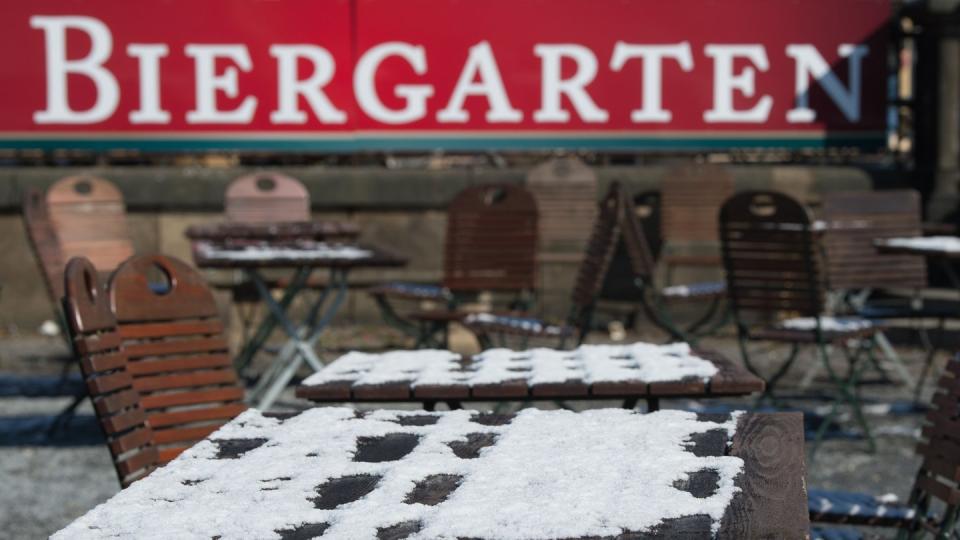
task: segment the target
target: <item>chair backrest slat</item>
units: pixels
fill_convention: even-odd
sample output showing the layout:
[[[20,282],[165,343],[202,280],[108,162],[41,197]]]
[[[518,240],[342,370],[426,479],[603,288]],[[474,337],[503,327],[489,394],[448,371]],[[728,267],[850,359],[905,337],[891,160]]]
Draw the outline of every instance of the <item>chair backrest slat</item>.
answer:
[[[25,228],[32,249],[40,266],[45,286],[51,299],[56,303],[63,297],[64,271],[64,260],[57,237],[50,219],[44,195],[40,190],[30,188],[24,192],[22,203],[22,210]]]
[[[134,253],[126,216],[126,210],[122,194],[113,184],[103,179],[89,176],[75,176],[62,179],[47,189],[46,200],[48,214],[64,260],[77,256],[86,257],[100,273],[105,274],[110,272]]]
[[[110,279],[109,290],[110,303],[117,319],[133,387],[141,394],[141,402],[156,436],[160,462],[164,463],[227,422],[246,408],[242,401],[243,393],[228,354],[227,344],[213,295],[201,275],[189,266],[175,258],[158,255],[132,257],[119,267]]]
[[[291,177],[275,173],[259,173],[241,177],[235,180],[228,186],[225,196],[225,212],[229,221],[247,223],[290,222],[310,221],[310,200],[309,193],[301,182]]]
[[[724,203],[720,212],[720,235],[729,302],[735,313],[746,311],[762,312],[791,311],[803,316],[816,316],[822,313],[824,287],[817,244],[812,230],[809,213],[800,203],[785,194],[769,191],[746,191],[733,196]]]
[[[619,241],[598,297],[605,300],[634,302],[638,301],[641,290],[637,285],[637,278],[648,283],[652,282],[655,266],[663,243],[660,234],[660,191],[645,191],[633,196],[632,210],[637,227],[641,229],[645,247],[634,247],[629,251],[625,240]],[[635,254],[631,259],[630,251]],[[627,212],[632,211],[629,206]],[[635,242],[634,237],[629,238]]]
[[[918,510],[917,515],[924,518],[931,508],[931,503],[935,498],[947,506],[946,512],[940,512],[941,517],[947,514],[952,508],[955,513],[960,505],[960,357],[955,356],[948,363],[938,384],[932,402],[932,409],[927,413],[926,422],[921,435],[922,441],[918,446],[918,451],[923,458],[909,502]]]
[[[124,487],[152,471],[158,463],[158,454],[153,431],[148,422],[130,372],[127,368],[126,356],[122,348],[116,319],[111,311],[106,292],[102,287],[96,269],[86,258],[73,258],[67,266],[64,277],[64,309],[73,346],[98,419],[107,441],[119,480]]]
[[[455,291],[522,291],[535,289],[537,275],[536,258],[538,238],[538,213],[536,203],[531,193],[521,186],[508,184],[492,184],[469,187],[458,194],[449,205],[445,249],[443,286]]]
[[[907,288],[922,288],[926,286],[926,259],[921,256],[880,254],[874,246],[874,239],[922,235],[921,203],[919,194],[914,190],[879,191],[830,192],[826,194],[823,201],[822,216],[828,227],[824,235],[824,243],[827,256],[827,270],[831,287],[837,289],[857,289],[890,287]]]

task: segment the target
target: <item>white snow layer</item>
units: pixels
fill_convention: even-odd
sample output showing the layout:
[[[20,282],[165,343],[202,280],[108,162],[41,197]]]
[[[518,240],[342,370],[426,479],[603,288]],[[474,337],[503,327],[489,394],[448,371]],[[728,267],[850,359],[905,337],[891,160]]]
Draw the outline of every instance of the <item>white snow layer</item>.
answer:
[[[274,247],[267,245],[250,245],[239,248],[229,248],[215,245],[208,242],[199,242],[196,246],[197,253],[205,258],[231,260],[260,260],[283,259],[291,260],[304,259],[358,259],[372,257],[372,252],[352,245],[330,244],[323,242],[303,241],[292,247]]]
[[[877,245],[887,245],[891,247],[901,247],[924,250],[940,251],[948,253],[960,252],[960,237],[948,236],[931,236],[927,237],[910,237],[890,238],[876,241]]]
[[[842,332],[862,330],[873,326],[870,320],[857,317],[843,317],[821,316],[819,318],[821,330],[831,332]],[[786,329],[807,331],[812,330],[816,327],[816,319],[812,317],[803,317],[784,320],[778,325]]]
[[[732,438],[738,414],[725,423],[698,421],[694,412],[675,411],[638,414],[617,408],[580,412],[523,409],[509,425],[487,426],[470,421],[473,411],[438,412],[439,422],[426,426],[403,426],[390,421],[411,412],[377,411],[360,420],[347,408],[313,408],[282,422],[250,409],[212,435],[212,439],[263,438],[268,442],[234,459],[215,459],[219,447],[208,439],[200,442],[169,464],[130,486],[54,535],[53,539],[118,538],[219,538],[223,539],[280,538],[276,531],[308,524],[329,523],[323,538],[352,540],[376,537],[377,529],[415,520],[423,527],[409,539],[452,539],[466,537],[513,540],[615,535],[627,531],[649,531],[663,520],[698,514],[710,515],[714,534],[737,490],[735,479],[743,470],[744,462],[736,456],[696,456],[685,447],[693,434],[725,428]],[[420,436],[416,448],[396,462],[352,462],[358,437],[376,437],[392,433],[410,433]],[[326,481],[348,475],[381,475],[373,492],[330,510],[317,509],[311,501]],[[403,502],[418,481],[435,474],[461,475],[462,483],[445,501],[433,506]],[[675,482],[706,468],[719,474],[718,489],[703,499],[674,487]],[[464,439],[468,433],[494,433],[498,441],[482,450],[478,459],[458,459],[446,443]]]
[[[686,343],[656,345],[638,342],[631,345],[583,345],[571,352],[540,348],[519,352],[506,349],[491,349],[473,357],[472,363],[465,369],[461,367],[459,354],[442,350],[396,351],[380,354],[350,352],[304,380],[303,385],[310,386],[338,382],[350,382],[354,385],[372,385],[410,381],[412,386],[431,385],[466,385],[497,384],[512,380],[526,380],[530,385],[580,380],[587,383],[640,381],[647,382],[675,381],[690,377],[708,379],[719,371],[711,362],[694,355]]]

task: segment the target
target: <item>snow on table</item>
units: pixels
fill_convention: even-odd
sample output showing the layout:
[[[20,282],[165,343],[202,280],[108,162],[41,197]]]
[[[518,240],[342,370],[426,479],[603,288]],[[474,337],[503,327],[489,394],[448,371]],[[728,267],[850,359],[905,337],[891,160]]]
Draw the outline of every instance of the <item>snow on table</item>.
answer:
[[[205,259],[234,260],[239,261],[279,259],[280,260],[321,259],[360,259],[372,257],[374,253],[368,250],[349,245],[310,241],[302,241],[293,246],[273,246],[265,244],[260,245],[256,244],[235,248],[229,248],[206,242],[197,242],[196,247],[197,255]]]
[[[435,413],[380,410],[363,416],[347,408],[314,408],[282,421],[248,410],[166,466],[130,486],[54,535],[53,539],[114,538],[280,538],[291,533],[335,539],[375,538],[385,532],[409,531],[409,539],[494,538],[508,540],[608,536],[631,532],[654,532],[667,521],[700,515],[706,534],[718,532],[725,511],[739,490],[735,480],[744,470],[744,460],[723,452],[691,451],[697,437],[708,432],[725,435],[728,446],[734,435],[739,412],[721,421],[702,420],[691,412],[674,411],[640,414],[614,408],[580,412],[526,409],[511,417],[497,417],[464,410]],[[717,480],[708,493],[693,493],[691,477],[707,473]]]
[[[872,327],[873,323],[869,320],[854,316],[841,317],[827,316],[820,316],[819,321],[821,330],[828,332],[850,332],[864,330]],[[811,331],[816,328],[817,320],[812,317],[800,317],[785,320],[779,323],[781,327],[792,330]]]
[[[509,381],[526,380],[530,385],[560,383],[571,380],[580,380],[586,383],[679,381],[691,377],[707,380],[720,371],[713,363],[695,355],[686,343],[659,345],[638,342],[630,345],[583,345],[572,351],[563,351],[541,348],[518,352],[506,349],[491,349],[474,356],[471,363],[464,367],[458,354],[442,350],[396,351],[379,354],[352,352],[346,354],[303,381],[304,387],[349,381],[355,386],[409,382],[412,387],[424,385],[465,386],[498,384]]]
[[[956,253],[960,252],[960,237],[948,236],[932,236],[928,237],[906,237],[890,238],[877,241],[875,244],[892,247],[913,249],[925,251],[937,251],[947,253]]]

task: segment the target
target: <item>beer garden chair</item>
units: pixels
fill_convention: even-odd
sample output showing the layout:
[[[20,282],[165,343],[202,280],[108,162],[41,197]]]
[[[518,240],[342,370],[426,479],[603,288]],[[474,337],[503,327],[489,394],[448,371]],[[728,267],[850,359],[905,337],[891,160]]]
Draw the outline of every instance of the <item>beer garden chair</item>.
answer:
[[[808,502],[811,522],[843,524],[877,527],[895,527],[899,529],[897,538],[913,540],[928,537],[945,540],[960,538],[958,523],[960,519],[960,397],[960,358],[955,357],[948,362],[932,400],[932,409],[928,411],[917,449],[922,461],[906,504],[886,500],[868,494],[808,489]],[[825,540],[861,538],[844,529],[821,529],[814,526],[812,538]]]
[[[29,242],[38,262],[45,287],[52,303],[57,306],[64,295],[64,262],[75,256],[88,257],[101,278],[105,277],[125,259],[134,253],[126,218],[126,210],[122,194],[113,183],[101,178],[81,175],[63,178],[50,186],[45,192],[35,189],[28,189],[23,193],[22,210],[25,228]],[[72,418],[75,410],[87,395],[80,391],[51,424],[48,433],[52,433]],[[66,361],[61,374],[61,385],[65,382],[73,365],[73,361]],[[67,336],[67,326],[60,316],[60,309],[55,309],[62,335]]]
[[[395,282],[375,286],[370,290],[386,322],[415,339],[415,347],[446,347],[448,323],[461,321],[467,315],[458,309],[465,302],[483,293],[492,292],[507,295],[509,308],[524,311],[532,304],[537,276],[538,211],[536,203],[530,192],[522,186],[509,184],[485,184],[465,188],[448,205],[442,282],[438,284]],[[432,303],[438,307],[401,314],[394,305],[403,300]]]
[[[506,336],[521,337],[520,348],[525,348],[530,338],[545,338],[559,340],[559,347],[563,348],[571,336],[575,336],[575,344],[580,345],[591,330],[598,301],[614,282],[619,290],[618,299],[638,303],[656,324],[669,332],[672,338],[682,341],[692,341],[692,335],[675,325],[661,308],[662,300],[654,290],[655,259],[648,246],[646,234],[635,210],[635,206],[618,182],[614,182],[599,205],[591,236],[573,288],[570,311],[564,323],[559,325],[524,315],[484,313],[468,315],[464,323],[477,337],[483,349],[494,345],[494,336],[498,337],[500,345],[506,345]],[[713,297],[718,293],[711,290],[702,297]]]
[[[759,372],[751,358],[748,343],[755,341],[787,343],[791,348],[788,358],[767,379],[766,391],[758,400],[758,404],[767,399],[777,402],[774,392],[777,383],[788,371],[803,346],[813,346],[836,391],[831,409],[816,433],[815,448],[837,417],[842,404],[850,404],[872,452],[876,446],[862,410],[857,384],[863,367],[862,358],[865,354],[874,362],[873,351],[876,329],[869,321],[856,317],[830,317],[825,312],[824,298],[826,289],[823,257],[808,211],[798,202],[785,194],[769,191],[746,191],[733,196],[722,206],[719,219],[722,251],[727,283],[727,296],[736,326],[740,348],[747,368],[759,376]],[[830,363],[831,345],[844,351],[848,368],[844,377]],[[790,318],[777,320],[780,313],[790,314]]]

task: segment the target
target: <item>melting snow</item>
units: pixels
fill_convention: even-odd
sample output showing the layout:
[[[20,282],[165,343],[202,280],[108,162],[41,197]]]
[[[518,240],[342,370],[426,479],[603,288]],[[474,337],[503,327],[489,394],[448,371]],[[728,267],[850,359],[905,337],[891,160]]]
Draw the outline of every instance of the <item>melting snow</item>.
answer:
[[[821,316],[819,318],[821,330],[831,332],[839,332],[856,331],[872,327],[872,323],[868,320],[857,317],[843,317]],[[813,330],[816,326],[816,319],[812,317],[802,317],[789,319],[782,321],[779,326],[793,330]]]
[[[383,384],[409,381],[413,385],[464,385],[497,384],[512,380],[525,380],[532,385],[581,380],[587,383],[640,381],[647,382],[676,381],[689,377],[708,379],[719,371],[712,363],[693,354],[686,343],[663,345],[637,343],[630,345],[584,345],[570,352],[541,348],[518,352],[506,349],[491,349],[473,357],[472,361],[465,369],[461,364],[459,354],[441,350],[397,351],[380,354],[350,352],[302,382],[307,386],[338,382],[351,382],[355,385]]]
[[[953,253],[960,252],[960,237],[946,236],[931,236],[929,237],[912,237],[890,238],[877,241],[877,245],[886,245],[892,247],[902,247],[923,250],[940,251],[948,253]]]
[[[281,247],[265,245],[249,245],[238,248],[229,248],[215,245],[208,242],[197,242],[196,247],[197,252],[202,258],[230,260],[311,259],[354,259],[367,258],[373,255],[371,251],[359,248],[355,246],[311,241],[302,241],[291,247]]]
[[[744,461],[734,456],[695,456],[686,446],[693,434],[724,428],[732,438],[738,414],[723,423],[697,420],[695,413],[675,411],[640,414],[612,408],[582,412],[523,410],[507,425],[489,426],[470,421],[473,411],[453,411],[436,414],[440,420],[429,426],[400,425],[395,420],[411,412],[377,411],[359,419],[351,408],[314,408],[282,422],[250,409],[168,465],[124,490],[53,536],[57,539],[107,538],[279,538],[278,531],[314,524],[329,524],[323,538],[344,539],[375,538],[378,530],[408,521],[419,522],[422,528],[409,539],[499,538],[503,540],[613,535],[628,531],[648,531],[666,519],[701,514],[710,516],[714,534],[737,490],[735,479],[743,471]],[[397,461],[353,462],[358,437],[378,437],[399,432],[419,436],[417,447]],[[317,487],[332,479],[355,475],[381,476],[372,492],[328,510],[316,508]],[[447,499],[433,506],[403,502],[419,480],[436,474],[459,475],[462,482]],[[674,487],[674,483],[704,469],[717,471],[718,488],[703,499]],[[476,433],[491,433],[497,438],[494,445],[483,449],[477,459],[459,459],[447,444]],[[263,438],[267,442],[235,459],[216,459],[219,447],[210,440]]]

